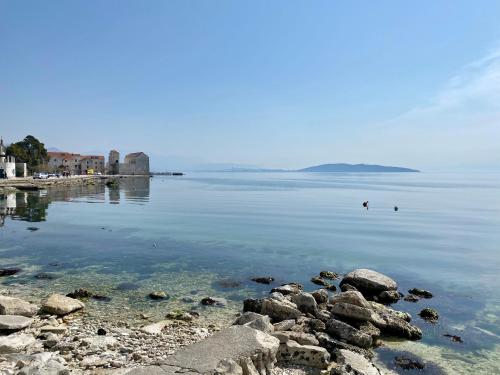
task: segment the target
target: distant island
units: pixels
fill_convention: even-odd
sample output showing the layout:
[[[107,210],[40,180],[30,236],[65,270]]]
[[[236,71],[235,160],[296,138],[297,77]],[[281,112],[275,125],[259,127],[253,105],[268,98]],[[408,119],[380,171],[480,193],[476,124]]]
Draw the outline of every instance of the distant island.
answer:
[[[296,170],[273,169],[255,168],[233,168],[220,170],[217,172],[251,172],[255,173],[260,172],[322,172],[326,173],[331,172],[344,173],[348,172],[369,173],[397,173],[416,172],[420,172],[419,170],[402,167],[388,166],[364,164],[333,163],[335,164],[324,164]]]
[[[379,165],[359,164],[355,164],[338,163],[334,164],[324,164],[310,167],[298,170],[298,172],[421,172],[418,170],[402,167],[386,166]]]

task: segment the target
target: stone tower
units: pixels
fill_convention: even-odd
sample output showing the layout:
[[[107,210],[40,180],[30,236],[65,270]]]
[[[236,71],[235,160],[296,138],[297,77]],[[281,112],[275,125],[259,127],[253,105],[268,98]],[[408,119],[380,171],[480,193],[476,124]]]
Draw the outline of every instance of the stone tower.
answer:
[[[1,137],[0,139],[0,163],[5,163],[6,159],[5,161],[6,153],[6,149],[3,143],[3,139]]]
[[[120,158],[119,152],[115,150],[111,150],[109,154],[108,162],[109,164],[109,172],[107,172],[111,175],[117,175],[120,173],[119,168],[119,156]]]

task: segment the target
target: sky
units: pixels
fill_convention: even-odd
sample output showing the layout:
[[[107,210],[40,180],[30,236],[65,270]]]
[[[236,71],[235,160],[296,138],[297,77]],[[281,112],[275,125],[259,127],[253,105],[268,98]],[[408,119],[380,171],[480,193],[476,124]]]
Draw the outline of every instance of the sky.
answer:
[[[154,170],[218,163],[276,168],[299,168],[317,164],[341,162],[406,166],[423,170],[465,169],[470,170],[499,169],[500,161],[500,1],[387,1],[205,0],[166,0],[46,1],[0,0],[0,134],[8,144],[33,134],[48,146],[64,151],[106,153],[114,147],[123,153],[143,151],[150,155]]]

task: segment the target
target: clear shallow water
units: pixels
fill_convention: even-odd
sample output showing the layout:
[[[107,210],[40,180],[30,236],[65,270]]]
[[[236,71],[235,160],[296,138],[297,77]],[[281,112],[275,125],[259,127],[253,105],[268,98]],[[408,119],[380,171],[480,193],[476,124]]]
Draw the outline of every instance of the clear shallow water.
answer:
[[[380,359],[390,365],[394,349],[410,351],[438,364],[437,370],[428,365],[428,373],[471,374],[500,374],[500,281],[500,176],[492,174],[390,174],[208,173],[174,177],[123,180],[119,188],[109,188],[102,185],[4,196],[5,224],[0,229],[0,267],[18,266],[25,270],[17,277],[1,278],[3,284],[17,284],[19,290],[42,296],[50,291],[67,292],[81,286],[112,297],[111,303],[89,301],[88,312],[127,320],[142,311],[160,317],[170,310],[197,307],[201,298],[209,295],[227,297],[228,309],[209,308],[200,310],[205,317],[221,319],[227,318],[241,308],[243,298],[266,294],[269,288],[249,282],[250,277],[270,275],[277,279],[276,284],[292,281],[302,282],[310,291],[316,288],[308,281],[322,269],[343,273],[361,267],[372,268],[396,278],[403,293],[412,287],[429,288],[437,297],[414,304],[401,301],[395,307],[412,313],[415,323],[424,330],[424,339],[417,343],[387,341],[387,347],[380,351]],[[439,324],[429,325],[415,315],[426,306],[437,308],[441,316]],[[147,293],[159,288],[172,295],[168,301],[153,302],[146,299]],[[443,333],[462,335],[465,344],[451,343]],[[41,272],[49,273],[50,280],[34,277]],[[371,202],[367,212],[360,205],[365,199]],[[135,284],[125,290],[119,285],[125,282]],[[238,282],[227,288],[226,280]]]

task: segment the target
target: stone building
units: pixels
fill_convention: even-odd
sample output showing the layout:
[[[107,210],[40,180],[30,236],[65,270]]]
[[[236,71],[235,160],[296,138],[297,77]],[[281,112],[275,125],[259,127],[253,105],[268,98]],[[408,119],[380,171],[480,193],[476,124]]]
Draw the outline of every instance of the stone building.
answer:
[[[95,174],[96,172],[105,173],[105,161],[104,156],[98,155],[84,155],[66,152],[48,152],[49,160],[48,162],[49,172],[68,172],[72,175],[76,175],[85,174],[92,170]]]
[[[26,163],[16,163],[15,157],[11,155],[6,155],[6,148],[3,143],[3,139],[0,138],[0,178],[4,178],[25,177],[27,176],[27,170]]]
[[[149,157],[145,153],[141,152],[131,153],[126,155],[123,163],[119,163],[119,154],[117,150],[112,150],[109,155],[108,168],[108,173],[118,175],[116,174],[127,175],[150,175],[149,161]]]
[[[120,158],[119,152],[115,150],[111,150],[109,154],[108,161],[108,174],[114,175],[118,175],[119,173],[119,156]]]

